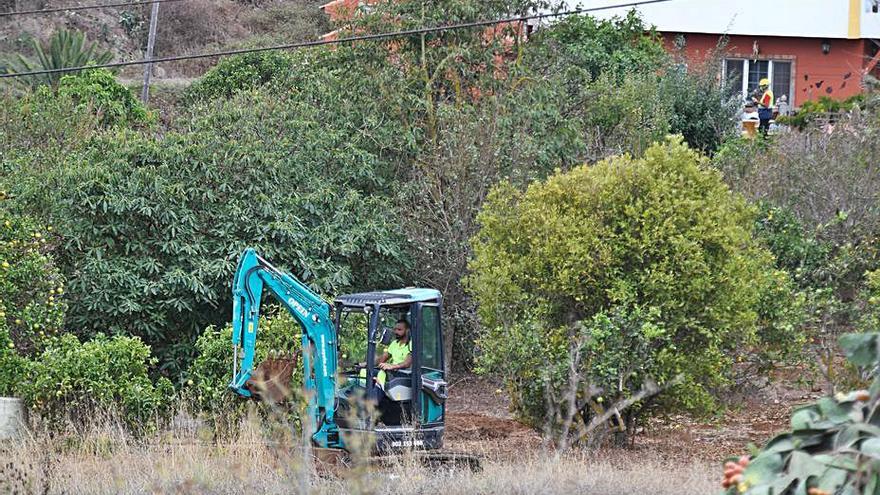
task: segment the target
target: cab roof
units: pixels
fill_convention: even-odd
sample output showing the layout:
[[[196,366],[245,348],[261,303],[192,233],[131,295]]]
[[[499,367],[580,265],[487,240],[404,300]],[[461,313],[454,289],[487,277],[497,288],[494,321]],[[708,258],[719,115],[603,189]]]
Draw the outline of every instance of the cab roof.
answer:
[[[360,307],[377,304],[382,305],[391,305],[410,304],[420,302],[436,302],[440,300],[441,296],[440,292],[434,289],[420,288],[404,288],[391,290],[349,294],[336,297],[336,302],[346,306],[351,306]]]

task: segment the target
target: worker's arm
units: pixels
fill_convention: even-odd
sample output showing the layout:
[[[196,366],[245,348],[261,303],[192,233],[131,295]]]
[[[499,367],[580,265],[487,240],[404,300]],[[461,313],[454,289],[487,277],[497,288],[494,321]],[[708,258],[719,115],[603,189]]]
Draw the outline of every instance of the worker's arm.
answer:
[[[412,354],[410,353],[404,360],[403,362],[394,365],[385,363],[381,363],[378,367],[383,370],[389,371],[408,368],[411,366],[412,360]]]
[[[390,355],[386,350],[378,359],[377,357],[376,364],[377,366],[381,365],[386,362],[390,359]]]

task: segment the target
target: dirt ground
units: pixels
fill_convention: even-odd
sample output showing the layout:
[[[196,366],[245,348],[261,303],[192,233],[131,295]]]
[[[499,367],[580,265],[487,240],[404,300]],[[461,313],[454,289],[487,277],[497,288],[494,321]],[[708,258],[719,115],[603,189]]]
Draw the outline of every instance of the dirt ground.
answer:
[[[650,454],[652,458],[676,464],[698,460],[713,463],[720,463],[729,456],[746,454],[749,444],[760,445],[787,428],[791,411],[800,405],[813,401],[822,396],[822,392],[796,382],[789,373],[777,373],[772,383],[733,401],[721,417],[709,420],[680,415],[654,419],[637,432],[630,447],[606,454],[614,456],[640,457]],[[503,458],[535,453],[543,448],[541,435],[531,428],[516,421],[509,410],[509,402],[500,390],[500,383],[486,378],[467,375],[452,380],[447,408],[446,444],[448,449]]]

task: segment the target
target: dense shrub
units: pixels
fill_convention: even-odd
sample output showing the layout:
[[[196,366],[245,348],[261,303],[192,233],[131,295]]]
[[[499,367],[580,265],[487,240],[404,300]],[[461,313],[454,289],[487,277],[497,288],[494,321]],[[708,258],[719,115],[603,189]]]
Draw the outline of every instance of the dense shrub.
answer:
[[[215,66],[186,90],[185,97],[189,99],[210,99],[222,97],[227,98],[239,92],[255,89],[269,82],[274,78],[287,76],[294,67],[295,56],[284,52],[272,51],[265,51],[234,56],[223,59]]]
[[[654,73],[665,61],[667,56],[658,34],[645,25],[635,12],[631,11],[626,17],[602,20],[586,15],[568,16],[544,30],[539,31],[530,42],[536,45],[528,53],[528,64],[535,66],[549,65],[555,71],[561,71],[571,95],[579,93],[581,85],[610,74],[622,81],[628,74],[641,74]]]
[[[20,384],[27,379],[29,370],[29,360],[17,352],[7,329],[7,324],[5,320],[0,320],[0,396],[16,396],[18,392]]]
[[[406,265],[400,235],[386,201],[345,188],[322,175],[321,162],[308,162],[294,149],[281,146],[266,149],[256,140],[231,141],[219,133],[167,137],[162,143],[133,136],[106,140],[91,153],[90,163],[52,171],[43,177],[51,188],[25,192],[33,196],[20,198],[22,205],[42,206],[47,217],[54,219],[63,238],[58,258],[68,275],[70,305],[68,324],[88,335],[100,331],[138,335],[157,348],[166,370],[177,377],[191,355],[191,345],[200,328],[226,321],[231,298],[228,289],[239,253],[251,245],[269,258],[289,265],[318,291],[333,293],[352,287],[383,286],[395,280]],[[326,151],[325,161],[346,151]]]
[[[19,354],[30,355],[39,352],[42,342],[48,337],[55,334],[62,328],[66,306],[64,299],[64,280],[49,253],[55,240],[51,227],[43,226],[26,217],[12,214],[4,208],[4,201],[0,198],[0,323],[0,330],[5,332]]]
[[[717,55],[708,58],[701,63],[686,63],[680,54],[676,59],[669,62],[664,68],[659,81],[661,99],[669,104],[668,114],[670,133],[682,135],[689,146],[704,153],[711,154],[717,151],[727,139],[731,138],[736,132],[736,115],[740,105],[737,99],[730,96],[717,78],[721,58]]]
[[[165,372],[177,378],[193,356],[193,344],[199,332],[209,325],[221,325],[228,319],[229,285],[238,255],[247,246],[257,247],[264,256],[288,266],[319,292],[328,293],[399,285],[409,269],[404,233],[391,200],[398,190],[393,175],[399,155],[407,155],[411,137],[383,103],[381,85],[395,82],[381,77],[367,77],[340,64],[317,65],[262,90],[240,94],[231,99],[195,105],[192,116],[181,131],[158,137],[120,129],[98,134],[74,154],[56,155],[36,169],[27,150],[12,148],[11,173],[1,179],[14,194],[14,207],[54,224],[61,236],[56,259],[69,281],[69,327],[87,336],[102,331],[140,336],[155,349]],[[347,57],[341,50],[328,57]]]
[[[144,124],[150,121],[150,116],[141,102],[134,96],[130,90],[118,82],[113,74],[104,69],[88,70],[76,75],[65,76],[60,79],[57,90],[58,96],[62,98],[70,98],[78,108],[95,114],[100,124],[104,126],[121,125],[133,125]]]
[[[231,324],[221,328],[209,327],[198,337],[195,347],[198,354],[187,372],[187,379],[184,394],[198,412],[230,420],[240,417],[244,412],[245,401],[229,391],[228,386],[232,378],[233,355],[231,341]],[[273,315],[270,311],[268,317],[261,317],[256,344],[255,362],[257,365],[269,356],[291,356],[300,351],[301,343],[300,339],[301,329],[287,312],[277,311]],[[289,385],[295,398],[302,385],[302,362],[300,357]]]
[[[776,298],[789,298],[786,274],[774,271],[772,255],[751,237],[755,212],[739,197],[732,194],[696,153],[674,140],[650,148],[643,159],[620,157],[551,176],[546,182],[533,184],[523,193],[503,183],[493,191],[479,217],[481,228],[475,239],[469,284],[479,304],[479,314],[486,329],[480,341],[482,369],[505,375],[519,413],[535,422],[543,419],[545,373],[553,373],[576,343],[601,343],[595,328],[606,328],[619,315],[646,338],[656,381],[681,374],[683,383],[665,394],[665,404],[704,410],[713,403],[710,391],[724,384],[732,359],[755,345],[783,348],[798,340],[795,326],[772,320],[786,315],[761,308],[762,296],[774,289]],[[645,360],[632,354],[641,348],[632,338],[613,345],[621,352],[614,368],[605,363],[602,368],[614,371],[618,384],[609,396],[625,396],[640,384],[632,366]],[[583,380],[608,382],[608,377],[590,364],[601,362],[600,351],[583,359]],[[762,342],[761,325],[777,329],[772,341]]]
[[[778,267],[785,270],[803,287],[814,286],[823,282],[823,268],[828,264],[832,248],[830,244],[822,242],[815,238],[791,212],[783,208],[773,206],[766,202],[760,202],[756,225],[756,234],[765,244],[775,256]]]
[[[93,340],[82,343],[73,335],[66,334],[53,341],[30,365],[28,379],[20,384],[19,389],[22,397],[37,414],[52,425],[58,425],[67,420],[79,425],[98,410],[117,411],[130,429],[141,431],[153,425],[158,416],[166,412],[174,393],[171,382],[162,377],[153,383],[148,375],[149,368],[156,364],[156,358],[151,357],[150,348],[137,338],[118,336],[110,338],[98,333]]]
[[[877,144],[879,116],[872,110],[854,112],[842,118],[832,129],[785,133],[768,140],[731,140],[713,158],[713,166],[722,172],[730,187],[763,206],[757,225],[758,234],[776,255],[778,266],[788,271],[804,294],[807,326],[813,345],[809,346],[819,357],[829,385],[834,386],[833,370],[839,336],[853,328],[862,317],[858,313],[863,310],[858,294],[864,283],[864,274],[880,266],[877,238],[880,228],[880,174],[876,165],[880,154]]]

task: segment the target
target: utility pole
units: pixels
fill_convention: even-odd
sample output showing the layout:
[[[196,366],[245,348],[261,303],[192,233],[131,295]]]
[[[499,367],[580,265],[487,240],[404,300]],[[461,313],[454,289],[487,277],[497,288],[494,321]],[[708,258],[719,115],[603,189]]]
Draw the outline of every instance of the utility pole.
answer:
[[[145,60],[152,60],[157,26],[159,3],[153,1],[152,6],[149,29]],[[152,68],[152,63],[148,63],[144,65],[144,79],[141,97],[143,103],[146,104],[149,98],[149,87]]]

